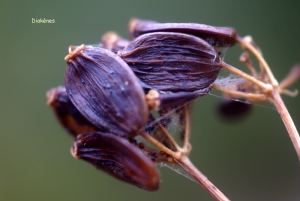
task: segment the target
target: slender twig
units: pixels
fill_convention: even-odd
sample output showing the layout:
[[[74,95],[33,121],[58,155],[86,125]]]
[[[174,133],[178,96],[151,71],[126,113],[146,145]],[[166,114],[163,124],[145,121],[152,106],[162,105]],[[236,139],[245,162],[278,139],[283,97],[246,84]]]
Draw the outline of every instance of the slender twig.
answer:
[[[180,159],[182,154],[179,152],[175,152],[171,150],[167,147],[154,138],[150,135],[144,132],[143,132],[139,134],[141,135],[141,136],[156,147],[162,151],[176,159]]]
[[[244,51],[240,57],[240,62],[243,62],[247,67],[253,76],[253,77],[257,77],[257,73],[255,67],[254,69],[253,64],[249,57],[249,54],[246,50],[245,53]]]
[[[297,72],[295,76],[291,76],[290,80],[284,81],[284,83],[278,86],[278,82],[277,81],[273,75],[267,63],[263,57],[260,50],[259,50],[252,45],[251,42],[247,42],[247,41],[239,37],[237,40],[241,45],[243,47],[251,52],[258,60],[268,75],[272,86],[272,93],[268,93],[269,99],[274,104],[282,119],[294,146],[299,159],[300,161],[300,139],[299,134],[291,117],[287,109],[282,100],[280,95],[280,91],[285,91],[280,87],[285,87],[294,82],[299,76],[299,67],[296,66],[295,71]]]
[[[289,73],[286,77],[286,78],[282,80],[279,84],[279,88],[283,89],[291,85],[299,79],[300,75],[300,64],[295,65],[292,69],[291,69]]]
[[[229,199],[212,183],[208,180],[206,176],[201,173],[192,163],[186,155],[179,160],[176,161],[193,177],[193,178],[210,193],[216,200],[221,201],[229,201]]]
[[[186,153],[187,154],[189,153],[191,149],[191,145],[189,141],[190,141],[190,114],[189,109],[187,105],[184,106],[185,118],[185,130],[184,134],[183,149]]]
[[[215,198],[219,201],[228,201],[229,199],[211,182],[192,164],[188,157],[188,155],[191,149],[191,146],[189,141],[190,137],[190,112],[188,106],[186,105],[188,104],[184,105],[185,125],[185,131],[184,136],[183,147],[181,148],[177,143],[171,136],[167,130],[158,122],[159,127],[161,130],[176,148],[177,149],[176,153],[161,143],[156,139],[150,135],[144,132],[143,131],[140,135],[149,142],[159,149],[167,154],[172,157],[174,161],[183,167],[195,180],[198,183],[202,186]]]
[[[285,89],[283,89],[279,88],[279,92],[280,94],[284,94],[289,96],[292,97],[296,97],[298,95],[299,91],[297,90],[292,91]]]
[[[176,150],[177,151],[181,149],[179,145],[178,145],[174,139],[164,126],[161,125],[161,123],[158,123],[159,128],[161,129],[164,134],[172,144],[175,148]]]
[[[223,92],[228,95],[233,95],[231,96],[237,97],[244,98],[252,102],[268,101],[268,97],[266,95],[262,94],[256,94],[243,92],[231,90],[229,90],[215,83],[212,86],[211,84],[211,88],[213,88]]]
[[[236,68],[224,62],[222,62],[221,65],[222,68],[227,70],[239,76],[244,78],[249,81],[258,86],[264,91],[267,93],[271,91],[272,90],[272,86],[269,84],[264,83],[260,81],[252,76],[251,76]]]
[[[274,90],[272,94],[272,102],[276,108],[280,115],[284,123],[290,137],[297,153],[299,159],[300,161],[300,140],[298,132],[292,119],[285,105],[282,100],[280,95],[278,91]]]
[[[274,76],[267,63],[263,57],[260,51],[255,48],[251,43],[247,42],[242,38],[241,37],[237,37],[237,41],[239,42],[241,46],[253,53],[254,55],[262,65],[264,68],[264,69],[268,75],[270,79],[271,83],[274,87],[277,87],[278,85],[278,83]]]

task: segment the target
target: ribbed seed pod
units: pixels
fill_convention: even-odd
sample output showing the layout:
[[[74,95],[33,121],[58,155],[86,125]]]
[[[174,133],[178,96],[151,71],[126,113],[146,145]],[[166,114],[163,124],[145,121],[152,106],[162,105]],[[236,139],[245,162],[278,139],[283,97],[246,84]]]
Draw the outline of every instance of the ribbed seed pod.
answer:
[[[196,92],[200,90],[203,95],[203,90],[207,93],[210,86],[216,79],[220,70],[220,60],[216,51],[212,46],[200,38],[186,34],[178,33],[157,32],[142,35],[130,42],[128,46],[124,49],[119,51],[118,54],[131,68],[137,76],[143,83],[144,88],[154,89],[163,92]]]
[[[47,92],[48,105],[52,108],[58,120],[67,131],[74,136],[76,136],[80,134],[84,134],[95,131],[99,131],[99,129],[93,125],[81,115],[81,114],[72,103],[70,100],[64,87],[58,87],[52,89]]]
[[[99,169],[100,169],[125,182],[129,183],[145,190],[152,191],[157,190],[159,186],[160,176],[158,171],[154,163],[151,159],[144,154],[141,150],[134,145],[130,143],[127,139],[114,135],[107,133],[95,132],[84,135],[78,136],[78,137],[74,144],[72,151],[73,156],[76,158],[82,159],[92,164]]]
[[[142,20],[136,19],[132,19],[130,22],[129,27],[132,38],[135,38],[139,36],[147,33],[160,32],[173,32],[184,33],[194,35],[203,39],[213,46],[218,47],[226,47],[234,45],[236,41],[237,34],[235,29],[227,27],[219,27],[211,26],[203,24],[191,23],[159,23],[152,21]]]
[[[133,137],[137,135],[139,131],[143,130],[148,118],[148,109],[146,104],[143,90],[138,79],[126,63],[115,54],[108,50],[101,48],[82,45],[74,50],[65,58],[67,62],[67,69],[65,77],[65,84],[69,98],[82,115],[94,125],[102,130],[122,136]]]

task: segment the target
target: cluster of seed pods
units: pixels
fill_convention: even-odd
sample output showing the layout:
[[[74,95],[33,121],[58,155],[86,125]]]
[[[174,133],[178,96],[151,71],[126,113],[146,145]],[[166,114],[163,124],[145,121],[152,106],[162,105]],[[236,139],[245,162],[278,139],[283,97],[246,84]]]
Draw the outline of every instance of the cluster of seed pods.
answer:
[[[219,74],[221,61],[219,47],[230,46],[235,43],[236,33],[234,29],[189,23],[159,23],[134,19],[130,23],[131,40],[128,41],[111,32],[103,36],[100,46],[89,46],[83,45],[69,48],[69,53],[65,58],[67,65],[65,77],[65,86],[50,90],[47,94],[49,104],[53,109],[62,125],[71,133],[75,140],[72,149],[72,155],[76,158],[85,160],[100,169],[123,181],[149,191],[158,190],[160,181],[160,175],[153,158],[134,143],[134,138],[144,132],[151,117],[150,110],[165,110],[185,105],[195,99],[209,93],[210,87],[214,82]]]

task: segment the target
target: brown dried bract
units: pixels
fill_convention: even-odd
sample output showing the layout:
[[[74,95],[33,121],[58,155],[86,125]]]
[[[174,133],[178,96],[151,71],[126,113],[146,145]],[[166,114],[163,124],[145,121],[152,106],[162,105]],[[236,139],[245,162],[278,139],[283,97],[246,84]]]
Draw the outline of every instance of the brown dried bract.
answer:
[[[143,90],[137,78],[129,67],[120,57],[108,50],[101,48],[82,45],[74,50],[66,57],[67,64],[67,69],[65,77],[65,83],[68,94],[72,102],[82,115],[94,125],[103,130],[122,136],[133,137],[143,130],[148,118],[148,110],[145,99]]]
[[[159,23],[152,21],[143,20],[137,19],[132,19],[130,22],[129,27],[132,38],[135,38],[139,36],[147,33],[160,32],[173,32],[184,33],[194,35],[201,38],[205,40],[210,44],[217,47],[226,47],[234,45],[236,41],[237,34],[235,29],[227,27],[217,27],[203,24],[191,23]]]
[[[153,161],[142,152],[139,148],[132,144],[126,139],[107,133],[97,132],[79,136],[78,137],[74,144],[72,151],[73,156],[76,158],[82,159],[92,164],[98,168],[105,171],[115,177],[123,181],[131,184],[148,191],[154,191],[158,189],[160,180],[160,176],[158,171]]]

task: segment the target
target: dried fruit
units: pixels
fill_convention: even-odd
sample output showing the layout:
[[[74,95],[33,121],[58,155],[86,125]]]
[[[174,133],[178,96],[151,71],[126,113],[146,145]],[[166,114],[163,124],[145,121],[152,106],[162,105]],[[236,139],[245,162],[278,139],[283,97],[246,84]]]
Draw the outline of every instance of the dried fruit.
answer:
[[[234,45],[236,41],[237,34],[235,29],[227,27],[219,27],[211,26],[203,24],[191,23],[158,23],[153,21],[149,21],[136,19],[132,19],[130,22],[129,27],[132,38],[135,38],[139,36],[147,33],[160,32],[173,32],[184,33],[194,35],[203,39],[213,46],[220,47],[226,47]]]
[[[208,93],[210,85],[214,82],[218,75],[220,70],[220,60],[217,51],[210,44],[199,38],[191,35],[179,33],[156,32],[142,35],[130,42],[128,46],[124,49],[119,51],[118,54],[132,69],[137,76],[142,82],[143,88],[147,90],[153,89],[156,90],[169,100],[164,102],[172,103],[173,101],[186,102],[184,99],[192,100],[196,97],[202,96]]]
[[[158,171],[155,165],[139,148],[132,144],[126,139],[112,134],[99,132],[95,132],[84,135],[80,135],[75,142],[72,151],[73,156],[77,158],[82,159],[92,164],[96,167],[100,169],[105,171],[115,177],[125,182],[129,183],[145,190],[152,191],[157,190],[159,186],[160,176]]]
[[[65,77],[65,83],[68,95],[71,101],[84,117],[100,129],[120,136],[133,137],[143,130],[148,118],[148,111],[143,90],[137,78],[127,64],[115,54],[108,50],[101,48],[82,45],[74,50],[65,58],[67,62],[67,69]]]
[[[145,34],[131,41],[125,49],[118,52],[118,54],[131,68],[137,76],[143,83],[143,87],[166,92],[189,92],[196,91],[208,88],[216,79],[220,70],[220,60],[214,48],[206,42],[199,38],[190,35],[178,33],[153,33]]]
[[[70,100],[64,87],[59,87],[49,90],[47,93],[48,105],[52,108],[63,127],[71,134],[75,137],[79,134],[83,134],[99,130],[81,115],[81,114],[72,103]]]
[[[223,99],[219,104],[217,109],[218,113],[224,120],[231,121],[241,120],[249,114],[251,110],[252,106],[250,103],[243,99],[233,100]]]

